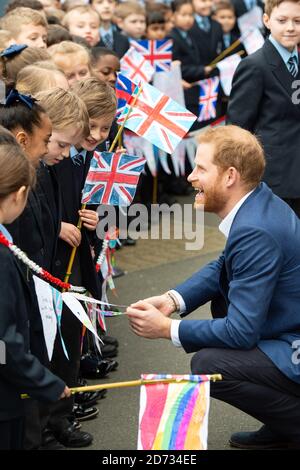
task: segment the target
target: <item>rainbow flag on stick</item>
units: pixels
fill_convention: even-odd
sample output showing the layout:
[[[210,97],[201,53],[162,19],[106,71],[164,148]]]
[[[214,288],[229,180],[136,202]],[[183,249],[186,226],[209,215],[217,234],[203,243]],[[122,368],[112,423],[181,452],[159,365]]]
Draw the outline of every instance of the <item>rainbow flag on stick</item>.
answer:
[[[141,386],[139,423],[138,446],[138,450],[207,450],[208,421],[210,388],[209,376],[201,375],[183,375],[179,376],[173,375],[162,375],[146,374],[142,376],[142,380],[173,379],[177,381],[169,383],[147,384]]]

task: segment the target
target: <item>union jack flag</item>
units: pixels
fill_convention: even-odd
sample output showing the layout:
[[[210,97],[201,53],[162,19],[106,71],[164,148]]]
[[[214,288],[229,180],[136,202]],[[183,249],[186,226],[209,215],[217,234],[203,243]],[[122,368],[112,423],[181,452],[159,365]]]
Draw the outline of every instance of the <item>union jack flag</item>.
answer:
[[[136,84],[138,84],[141,82],[149,82],[152,78],[154,74],[155,70],[153,66],[133,47],[131,47],[122,58],[120,62],[121,72],[125,75]]]
[[[218,95],[219,85],[219,77],[214,77],[199,81],[200,90],[199,103],[199,114],[198,121],[200,122],[209,120],[216,117],[216,107]]]
[[[166,40],[131,40],[130,43],[139,53],[143,55],[146,60],[154,67],[156,72],[169,71],[171,67],[173,42],[170,38]]]
[[[117,77],[116,85],[117,107],[117,116],[119,116],[122,112],[129,101],[137,86],[136,84],[135,84],[125,76],[120,73],[119,73]]]
[[[130,130],[143,137],[161,149],[168,153],[172,153],[177,145],[188,131],[197,117],[189,111],[151,85],[144,83],[141,91],[138,95],[134,104],[127,105],[117,122],[121,123],[131,107],[131,111],[125,125]]]
[[[144,167],[146,161],[144,158],[128,155],[120,151],[114,152],[95,152],[91,161],[90,168],[88,173],[83,191],[82,200],[82,204],[105,204],[121,206],[129,206],[133,199],[140,175]]]

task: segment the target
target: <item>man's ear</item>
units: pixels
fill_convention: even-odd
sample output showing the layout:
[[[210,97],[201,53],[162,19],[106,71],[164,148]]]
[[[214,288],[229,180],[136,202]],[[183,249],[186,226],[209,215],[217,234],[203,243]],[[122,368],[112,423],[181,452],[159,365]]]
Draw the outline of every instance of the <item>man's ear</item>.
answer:
[[[24,150],[26,150],[27,147],[29,142],[28,137],[28,135],[22,130],[18,132],[17,133],[15,136],[16,139],[19,144],[22,148]]]
[[[267,29],[270,30],[269,23],[270,19],[268,15],[265,12],[263,15],[263,22]]]
[[[235,167],[229,167],[226,173],[226,183],[227,187],[231,187],[234,183],[235,184],[238,178],[239,173],[237,171]]]

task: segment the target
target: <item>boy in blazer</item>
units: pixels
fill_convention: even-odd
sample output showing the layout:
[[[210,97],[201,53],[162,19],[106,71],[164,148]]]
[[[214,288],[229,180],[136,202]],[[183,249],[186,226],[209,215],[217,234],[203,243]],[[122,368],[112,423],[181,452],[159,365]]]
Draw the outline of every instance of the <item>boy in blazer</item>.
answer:
[[[289,0],[267,0],[265,6],[264,23],[271,33],[264,45],[260,50],[241,61],[235,73],[233,80],[233,85],[228,108],[228,122],[243,127],[258,135],[264,146],[267,162],[264,180],[278,196],[282,198],[300,215],[300,186],[299,182],[300,162],[299,154],[300,142],[300,109],[299,100],[295,99],[295,89],[294,82],[300,78],[299,55],[297,47],[300,40],[300,5],[297,1]]]

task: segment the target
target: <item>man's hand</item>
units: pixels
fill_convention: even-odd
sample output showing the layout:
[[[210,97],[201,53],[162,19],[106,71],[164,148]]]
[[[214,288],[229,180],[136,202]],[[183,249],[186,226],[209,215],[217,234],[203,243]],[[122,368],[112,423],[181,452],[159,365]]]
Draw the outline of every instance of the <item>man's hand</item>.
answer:
[[[70,245],[72,248],[77,247],[80,245],[81,241],[81,233],[79,229],[75,226],[72,224],[64,222],[62,222],[61,225],[61,230],[59,235],[59,239],[60,238]]]
[[[159,296],[155,296],[148,298],[144,299],[144,302],[146,302],[152,305],[158,309],[164,316],[169,317],[175,311],[175,307],[174,304],[168,295],[164,294]],[[133,304],[130,306],[135,308],[137,304]]]
[[[154,339],[158,338],[162,338],[171,339],[171,319],[168,318],[163,314],[156,308],[151,304],[145,301],[140,301],[127,308],[127,314],[129,319],[130,325],[134,333],[145,338]]]
[[[69,398],[71,395],[71,391],[66,385],[65,388],[63,392],[60,397],[60,399]]]
[[[79,215],[82,221],[84,227],[91,231],[97,230],[96,229],[99,219],[98,213],[92,210],[85,209],[79,211]]]

